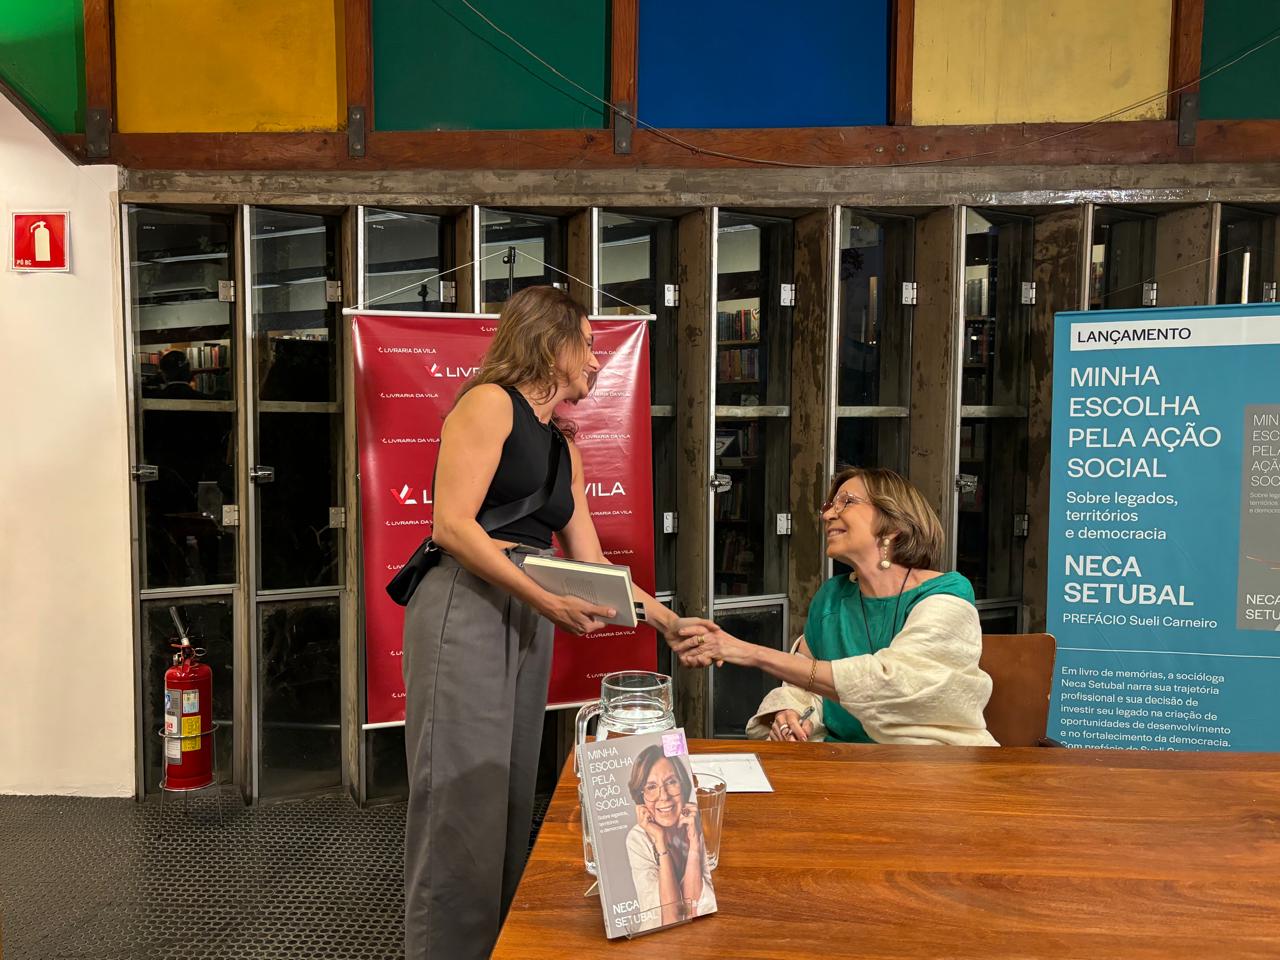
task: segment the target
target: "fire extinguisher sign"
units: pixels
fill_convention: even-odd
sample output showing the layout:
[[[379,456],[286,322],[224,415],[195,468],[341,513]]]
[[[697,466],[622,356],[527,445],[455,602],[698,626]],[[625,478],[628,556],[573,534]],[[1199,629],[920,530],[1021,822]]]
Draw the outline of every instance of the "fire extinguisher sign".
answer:
[[[14,212],[12,216],[11,246],[12,256],[10,267],[13,271],[30,272],[69,272],[69,211],[64,211]]]

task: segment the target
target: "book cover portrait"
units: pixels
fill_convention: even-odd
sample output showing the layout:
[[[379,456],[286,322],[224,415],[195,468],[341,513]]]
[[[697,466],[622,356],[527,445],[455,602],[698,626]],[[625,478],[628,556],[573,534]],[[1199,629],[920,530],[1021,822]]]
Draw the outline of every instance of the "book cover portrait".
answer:
[[[588,825],[596,854],[602,907],[608,937],[633,936],[715,912],[716,902],[695,792],[695,784],[682,729],[588,743],[580,747]]]

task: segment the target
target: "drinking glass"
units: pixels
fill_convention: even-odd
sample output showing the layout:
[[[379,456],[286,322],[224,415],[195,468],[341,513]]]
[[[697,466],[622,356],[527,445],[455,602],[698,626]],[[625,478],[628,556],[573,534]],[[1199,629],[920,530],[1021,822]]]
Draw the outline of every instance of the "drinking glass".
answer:
[[[694,775],[696,799],[700,814],[705,852],[710,870],[714,870],[718,865],[727,788],[725,781],[718,777],[703,773],[698,773]]]

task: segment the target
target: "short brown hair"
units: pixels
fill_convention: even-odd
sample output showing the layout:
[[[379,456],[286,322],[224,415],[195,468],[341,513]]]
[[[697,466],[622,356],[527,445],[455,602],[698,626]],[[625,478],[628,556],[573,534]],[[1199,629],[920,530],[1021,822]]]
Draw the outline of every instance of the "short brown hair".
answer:
[[[549,286],[531,286],[516,292],[505,304],[498,319],[497,330],[474,376],[467,381],[457,395],[457,401],[475,386],[488,383],[514,387],[526,384],[534,388],[537,396],[550,397],[557,389],[556,360],[567,346],[577,343],[586,351],[586,344],[582,342],[581,321],[589,316],[587,309],[565,291]],[[556,422],[566,434],[572,436],[573,425],[557,416]]]
[[[826,499],[832,501],[840,488],[851,479],[861,479],[877,515],[873,531],[877,537],[893,536],[888,553],[893,562],[914,569],[938,570],[942,562],[944,535],[937,513],[918,489],[895,471],[877,467],[842,467],[833,478]]]
[[[653,744],[642,751],[636,758],[633,765],[628,788],[634,802],[640,805],[644,800],[644,785],[653,766],[666,755],[661,744]],[[682,803],[692,800],[693,786],[689,773],[676,756],[670,760],[681,786]]]

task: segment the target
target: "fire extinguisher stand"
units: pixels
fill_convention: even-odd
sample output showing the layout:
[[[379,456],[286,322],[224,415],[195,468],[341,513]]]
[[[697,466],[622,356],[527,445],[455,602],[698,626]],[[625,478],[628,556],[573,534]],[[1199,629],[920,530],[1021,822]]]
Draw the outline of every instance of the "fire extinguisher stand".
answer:
[[[199,661],[206,651],[192,645],[175,607],[170,607],[170,614],[180,636],[171,644],[177,651],[173,657],[173,664],[165,675],[164,689],[165,705],[165,724],[157,733],[162,740],[161,813],[163,819],[166,793],[182,793],[184,814],[188,795],[211,789],[216,792],[219,824],[223,823],[216,736],[220,724],[212,719],[212,676],[210,668]]]
[[[164,765],[164,770],[159,784],[162,820],[165,807],[165,798],[168,793],[178,793],[182,795],[182,808],[185,814],[187,807],[187,797],[192,794],[214,791],[217,796],[217,806],[220,827],[223,823],[223,817],[221,801],[221,784],[219,780],[219,769],[217,761],[216,733],[221,724],[213,721],[208,730],[199,734],[199,738],[208,738],[207,748],[213,752],[212,778],[211,782],[201,787],[177,787],[170,785],[167,764]],[[178,734],[169,734],[162,728],[158,733],[168,748],[170,741],[179,741],[192,739]]]

